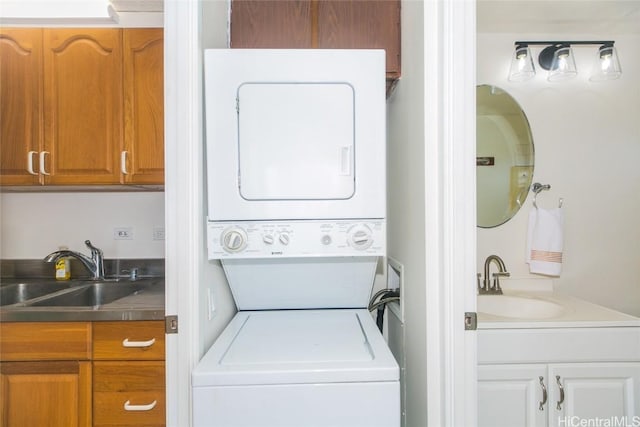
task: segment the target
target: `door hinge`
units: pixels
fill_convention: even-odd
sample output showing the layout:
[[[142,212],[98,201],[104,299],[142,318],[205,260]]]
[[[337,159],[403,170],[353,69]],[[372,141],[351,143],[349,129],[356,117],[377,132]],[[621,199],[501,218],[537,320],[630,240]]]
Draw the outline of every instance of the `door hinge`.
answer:
[[[165,333],[168,334],[174,334],[178,333],[178,316],[176,315],[170,315],[165,317]]]
[[[465,326],[465,330],[477,330],[477,313],[475,312],[465,312],[464,321]]]

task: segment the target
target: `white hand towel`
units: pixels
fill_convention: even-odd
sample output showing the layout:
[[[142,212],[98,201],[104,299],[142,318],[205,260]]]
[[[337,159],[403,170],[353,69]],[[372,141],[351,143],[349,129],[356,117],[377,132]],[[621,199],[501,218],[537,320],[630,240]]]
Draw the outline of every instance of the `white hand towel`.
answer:
[[[529,219],[526,254],[526,261],[529,265],[530,273],[552,276],[560,276],[562,265],[564,215],[561,207],[553,209],[548,209],[536,208],[532,209],[529,215]]]

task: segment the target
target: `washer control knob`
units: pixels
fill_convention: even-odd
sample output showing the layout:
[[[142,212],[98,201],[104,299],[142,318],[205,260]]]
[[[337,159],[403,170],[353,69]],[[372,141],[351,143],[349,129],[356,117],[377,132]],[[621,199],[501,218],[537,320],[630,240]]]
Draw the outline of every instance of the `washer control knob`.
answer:
[[[274,239],[273,235],[269,234],[267,234],[263,236],[263,242],[268,245],[272,245],[274,243]]]
[[[246,248],[247,244],[247,235],[245,231],[241,228],[237,227],[232,227],[223,231],[221,238],[222,247],[225,251],[233,253],[242,251]]]
[[[326,234],[328,235],[323,235],[321,239],[321,243],[324,245],[329,245],[332,243],[332,239],[330,235]]]
[[[281,244],[286,245],[288,245],[290,242],[290,238],[289,234],[285,233],[281,233],[278,240],[279,240]]]
[[[355,249],[360,250],[364,250],[369,248],[373,243],[373,238],[371,230],[366,225],[354,226],[349,232],[348,239],[349,245]]]

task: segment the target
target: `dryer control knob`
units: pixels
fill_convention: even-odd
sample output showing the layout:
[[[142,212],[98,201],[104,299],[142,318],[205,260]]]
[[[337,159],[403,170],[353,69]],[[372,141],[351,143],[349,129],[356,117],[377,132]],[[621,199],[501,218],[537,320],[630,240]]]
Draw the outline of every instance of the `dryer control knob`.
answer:
[[[348,242],[351,247],[358,250],[364,250],[369,248],[373,243],[373,237],[370,229],[366,226],[362,225],[363,226],[357,226],[351,229],[349,232]]]
[[[234,253],[235,252],[239,252],[245,249],[247,245],[247,236],[246,232],[242,229],[238,227],[233,227],[223,231],[221,238],[222,247],[225,251]]]
[[[262,239],[265,244],[270,245],[274,243],[274,239],[273,235],[269,234],[265,234]]]
[[[281,233],[279,236],[279,240],[281,244],[286,245],[288,245],[290,242],[290,236],[286,233]]]

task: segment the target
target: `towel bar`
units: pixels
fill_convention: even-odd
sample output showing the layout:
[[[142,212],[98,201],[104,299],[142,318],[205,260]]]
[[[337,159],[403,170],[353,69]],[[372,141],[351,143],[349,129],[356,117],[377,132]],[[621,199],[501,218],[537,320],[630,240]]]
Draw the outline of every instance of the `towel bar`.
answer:
[[[550,184],[546,184],[544,185],[537,182],[531,186],[531,189],[534,193],[533,202],[533,206],[538,209],[536,200],[537,196],[541,191],[545,190],[550,190],[551,186]],[[559,206],[557,207],[561,208],[563,203],[563,198],[559,198]]]

